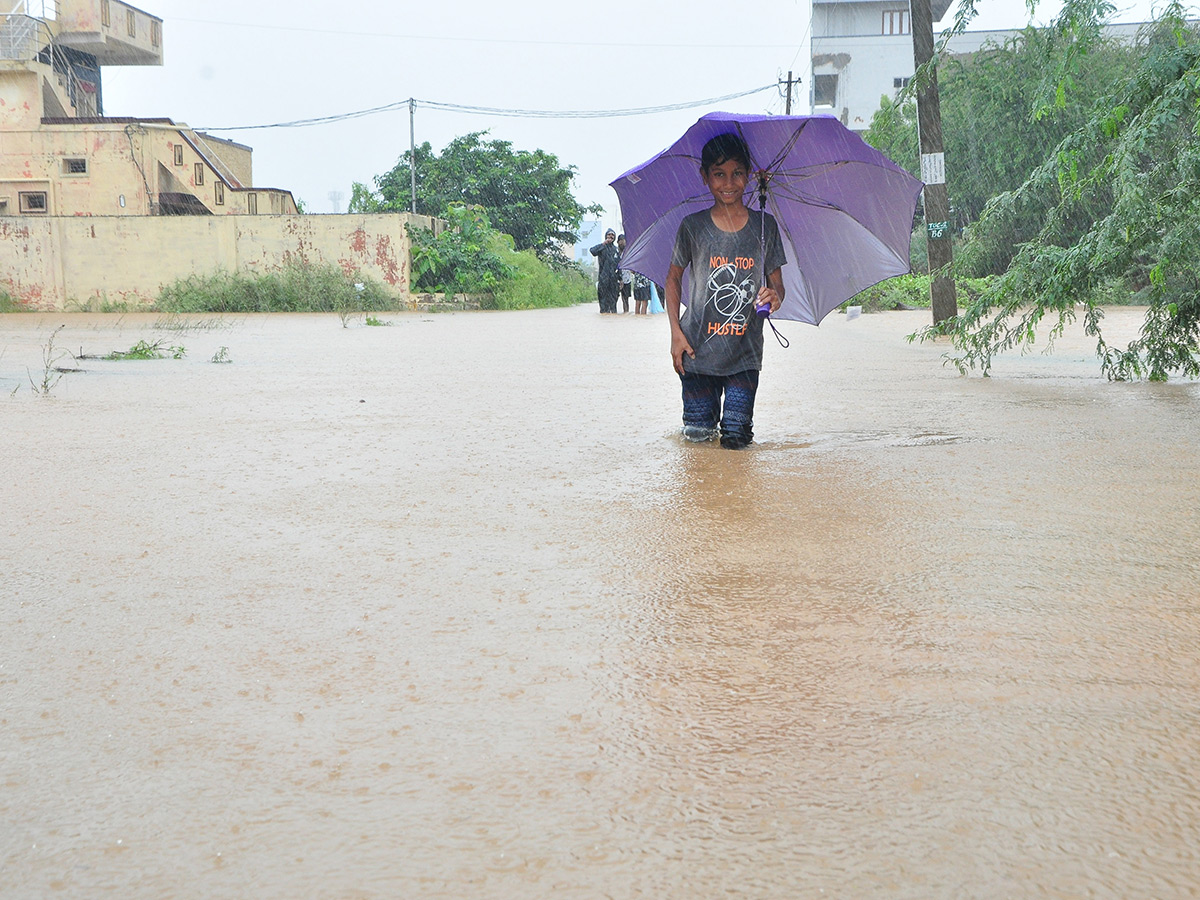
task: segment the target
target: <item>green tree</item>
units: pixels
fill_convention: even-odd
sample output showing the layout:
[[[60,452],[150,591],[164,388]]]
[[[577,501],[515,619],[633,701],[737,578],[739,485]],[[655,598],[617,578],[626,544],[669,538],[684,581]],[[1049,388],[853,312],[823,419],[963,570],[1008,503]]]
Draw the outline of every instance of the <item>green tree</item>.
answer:
[[[409,226],[413,280],[415,289],[428,291],[443,290],[449,297],[456,293],[479,294],[492,294],[507,280],[515,275],[515,267],[504,260],[506,248],[501,240],[502,236],[490,227],[486,211],[482,207],[457,204],[446,208],[440,216],[449,222],[450,227],[435,235],[432,229]]]
[[[1029,28],[999,45],[993,44],[971,54],[946,58],[939,65],[940,97],[949,194],[959,226],[977,220],[987,202],[995,195],[1017,188],[1065,136],[1085,122],[1096,100],[1136,64],[1138,49],[1112,42],[1099,43],[1078,60],[1069,91],[1064,91],[1050,108],[1037,100],[1046,93],[1046,72],[1056,70],[1063,40],[1054,31]],[[897,104],[884,97],[863,139],[914,172],[919,170],[915,103],[905,100]],[[992,262],[992,271],[1003,271],[1007,258]]]
[[[485,140],[486,130],[457,137],[437,156],[427,141],[415,149],[417,213],[437,216],[454,203],[486,208],[492,227],[513,237],[517,250],[531,249],[548,262],[567,263],[561,246],[575,244],[584,215],[601,213],[599,205],[582,206],[572,193],[574,166],[561,166],[556,156],[540,150],[514,150],[510,141]],[[357,182],[353,187],[350,212],[410,211],[411,207],[411,174],[407,152],[392,170],[374,178],[375,191]]]
[[[1113,380],[1144,377],[1159,381],[1176,372],[1200,378],[1197,347],[1200,336],[1200,140],[1200,34],[1185,22],[1183,8],[1175,2],[1160,16],[1132,74],[1115,85],[1095,105],[1087,120],[1061,140],[1019,187],[995,197],[985,209],[971,241],[982,247],[1010,244],[1016,251],[994,287],[969,303],[958,317],[926,330],[923,335],[951,334],[959,354],[955,359],[961,370],[978,367],[986,373],[996,352],[1033,343],[1044,320],[1051,324],[1050,341],[1081,314],[1087,333],[1095,337],[1104,372]],[[1102,334],[1103,308],[1114,285],[1137,294],[1148,307],[1141,334],[1124,348],[1109,346]]]
[[[873,116],[869,127],[863,134],[864,140],[896,162],[912,171],[919,171],[919,149],[916,123],[917,119],[916,104],[910,99],[894,102],[885,95],[880,97],[880,107]],[[940,87],[942,95],[946,93],[946,87],[943,83]]]

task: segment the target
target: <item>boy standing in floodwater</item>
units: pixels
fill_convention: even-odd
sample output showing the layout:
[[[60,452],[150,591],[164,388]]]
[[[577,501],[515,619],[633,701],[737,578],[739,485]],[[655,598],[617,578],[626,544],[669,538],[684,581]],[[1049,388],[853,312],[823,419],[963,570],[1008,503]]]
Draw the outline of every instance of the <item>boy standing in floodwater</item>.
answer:
[[[687,216],[680,224],[667,277],[665,303],[671,330],[671,356],[682,383],[683,436],[692,443],[712,440],[719,432],[721,446],[734,450],[747,446],[753,439],[753,411],[763,353],[763,317],[756,314],[755,306],[768,304],[771,313],[777,311],[785,295],[781,271],[785,256],[776,222],[770,215],[747,209],[743,199],[751,169],[748,147],[736,134],[721,134],[707,142],[701,153],[700,177],[715,199],[712,208]],[[680,317],[683,272],[690,267],[687,311]]]

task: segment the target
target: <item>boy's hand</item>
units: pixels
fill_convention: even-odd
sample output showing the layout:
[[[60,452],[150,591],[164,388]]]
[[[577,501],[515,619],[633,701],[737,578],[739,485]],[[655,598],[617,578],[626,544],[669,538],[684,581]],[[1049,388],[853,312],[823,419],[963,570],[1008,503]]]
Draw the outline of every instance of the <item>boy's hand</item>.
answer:
[[[756,306],[763,305],[761,304],[770,302],[770,312],[773,314],[778,310],[781,304],[781,299],[775,290],[769,286],[765,285],[759,291],[757,299]]]
[[[681,331],[672,331],[671,352],[674,368],[677,373],[681,375],[685,374],[683,362],[683,357],[685,353],[691,358],[695,359],[695,352],[686,338]]]

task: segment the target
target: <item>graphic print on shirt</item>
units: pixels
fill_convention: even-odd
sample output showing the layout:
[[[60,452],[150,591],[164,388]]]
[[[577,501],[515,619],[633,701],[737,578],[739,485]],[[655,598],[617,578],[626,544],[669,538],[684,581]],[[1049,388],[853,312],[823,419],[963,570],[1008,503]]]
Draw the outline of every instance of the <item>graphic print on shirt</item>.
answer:
[[[731,261],[726,257],[713,255],[710,259],[710,270],[707,285],[711,306],[718,318],[707,323],[705,342],[717,336],[742,336],[746,331],[749,311],[754,295],[754,259],[750,257],[736,257]]]

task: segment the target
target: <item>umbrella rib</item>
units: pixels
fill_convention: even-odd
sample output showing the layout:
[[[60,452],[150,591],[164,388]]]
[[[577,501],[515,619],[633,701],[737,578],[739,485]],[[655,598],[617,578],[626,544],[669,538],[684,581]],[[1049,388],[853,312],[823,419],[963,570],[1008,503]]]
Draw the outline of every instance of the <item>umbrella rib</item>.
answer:
[[[789,139],[777,154],[775,158],[769,165],[765,167],[768,171],[775,172],[778,165],[794,148],[808,124],[810,120],[805,119],[792,134]]]

